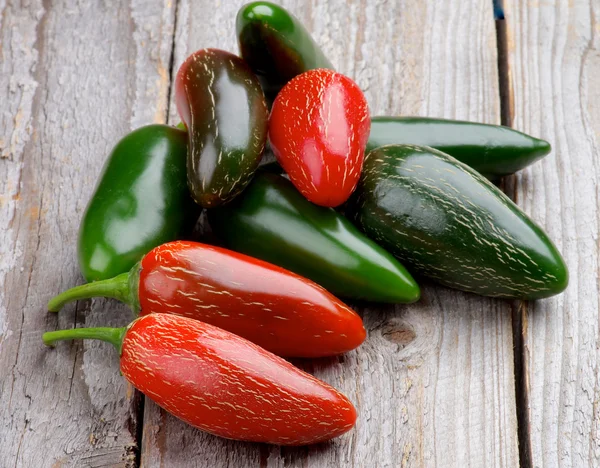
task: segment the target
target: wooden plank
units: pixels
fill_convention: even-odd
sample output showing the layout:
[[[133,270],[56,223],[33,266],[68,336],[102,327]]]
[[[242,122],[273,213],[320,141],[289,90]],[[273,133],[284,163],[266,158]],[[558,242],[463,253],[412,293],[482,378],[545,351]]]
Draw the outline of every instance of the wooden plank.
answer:
[[[518,462],[510,308],[509,304],[426,285],[421,303],[413,306],[364,307],[362,312],[369,335],[367,342],[358,350],[340,358],[303,363],[304,368],[343,391],[358,406],[359,420],[356,430],[331,443],[309,448],[283,448],[232,442],[213,437],[185,426],[146,400],[142,460],[142,467],[175,466],[269,466],[337,467],[346,466],[516,466]],[[355,78],[366,92],[373,114],[418,114],[499,123],[496,47],[492,2],[454,0],[445,2],[399,0],[395,2],[292,0],[280,2],[302,19],[339,70]],[[234,30],[236,10],[244,1],[230,2],[180,0],[177,20],[175,69],[193,51],[207,46],[237,51]],[[171,105],[171,123],[178,119]]]
[[[46,312],[46,301],[61,290],[82,282],[76,259],[76,240],[79,221],[105,158],[114,144],[132,127],[166,119],[169,59],[171,54],[174,9],[168,1],[146,0],[117,4],[102,2],[63,2],[0,2],[0,139],[0,453],[2,466],[28,467],[91,466],[132,466],[137,456],[138,399],[119,374],[117,353],[104,343],[62,344],[53,351],[42,346],[41,335],[44,331],[75,326],[125,325],[132,317],[125,307],[102,301],[84,301],[67,308],[57,317]]]
[[[517,202],[547,230],[563,253],[570,269],[570,284],[565,293],[557,297],[523,305],[524,361],[529,406],[524,408],[531,449],[532,466],[594,467],[600,465],[600,451],[598,402],[600,398],[599,309],[599,247],[600,192],[598,182],[600,178],[600,87],[598,79],[600,72],[600,3],[596,0],[556,0],[547,2],[508,0],[505,6],[510,91],[509,95],[513,124],[517,128],[549,140],[554,146],[554,152],[541,162],[522,172],[511,183]]]

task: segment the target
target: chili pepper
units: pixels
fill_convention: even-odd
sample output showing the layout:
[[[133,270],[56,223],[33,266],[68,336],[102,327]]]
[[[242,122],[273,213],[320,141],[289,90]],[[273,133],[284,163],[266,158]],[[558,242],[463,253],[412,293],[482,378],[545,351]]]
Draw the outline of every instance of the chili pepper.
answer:
[[[407,264],[411,271],[431,278],[447,286],[487,296],[524,299],[534,299],[546,297],[562,292],[568,284],[568,271],[560,254],[547,235],[500,190],[477,172],[449,155],[431,148],[408,145],[389,145],[373,150],[367,155],[361,180],[348,205],[348,213],[364,232]]]
[[[346,397],[333,388],[247,340],[217,327],[184,317],[165,314],[152,314],[137,319],[125,328],[95,328],[64,330],[44,333],[43,340],[46,345],[52,345],[59,340],[82,339],[97,339],[112,343],[120,355],[120,366],[123,376],[135,387],[167,411],[195,427],[218,436],[239,440],[261,442],[283,445],[305,445],[332,439],[350,430],[355,424],[356,410]]]
[[[275,174],[260,172],[238,198],[229,204],[208,212],[210,225],[227,247],[276,264],[315,281],[336,295],[380,302],[413,302],[419,299],[420,291],[418,286],[410,275],[395,258],[365,236],[343,216],[332,209],[316,206],[304,198],[287,179]]]
[[[283,86],[294,77],[308,70],[319,68],[333,69],[332,65],[299,20],[281,6],[265,1],[258,1],[247,4],[238,11],[236,26],[241,56],[247,62],[259,79],[268,101],[272,102]]]
[[[186,182],[186,156],[187,152],[186,133],[167,125],[150,125],[136,130],[124,137],[115,147],[107,160],[94,193],[91,198],[81,222],[78,243],[79,264],[83,275],[87,281],[106,279],[127,271],[146,253],[154,247],[163,243],[180,237],[192,229],[200,213],[189,194]]]
[[[261,160],[267,136],[268,112],[264,96],[257,78],[243,60],[231,53],[215,49],[203,49],[189,56],[179,70],[175,82],[175,97],[179,114],[188,129],[189,145],[187,164],[189,188],[196,202],[203,207],[213,207],[231,200],[244,188],[251,179]]]
[[[378,147],[391,144],[410,144],[432,147],[450,155],[473,168],[490,179],[495,179],[518,171],[542,158],[551,151],[551,146],[547,141],[535,138],[507,127],[470,122],[418,117],[373,117],[371,121],[371,130],[366,152]]]
[[[87,284],[70,289],[52,299],[48,305],[49,311],[58,311],[65,303],[80,299],[98,296],[113,297],[129,304],[136,314],[166,313],[182,315],[209,323],[244,337],[277,354],[290,357],[316,357],[340,354],[355,348],[364,341],[366,334],[360,317],[341,301],[313,282],[269,263],[221,248],[198,243],[177,241],[162,245],[152,250],[129,272],[108,280]]]
[[[330,70],[318,69],[308,71],[292,79],[281,91],[274,102],[269,121],[269,138],[272,149],[278,161],[287,172],[292,182],[305,197],[317,205],[332,207],[338,206],[346,201],[358,183],[363,162],[365,148],[370,126],[368,105],[365,97],[359,87],[348,77]]]

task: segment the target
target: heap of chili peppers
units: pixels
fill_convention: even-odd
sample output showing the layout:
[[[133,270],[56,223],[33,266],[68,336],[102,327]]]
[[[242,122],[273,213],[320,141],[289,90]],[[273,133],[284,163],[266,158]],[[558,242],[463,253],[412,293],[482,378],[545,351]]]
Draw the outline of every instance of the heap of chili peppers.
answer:
[[[549,143],[502,126],[419,117],[371,117],[365,96],[353,79],[337,72],[298,20],[280,6],[262,0],[242,7],[236,19],[240,56],[217,49],[203,49],[192,54],[180,68],[175,81],[175,99],[182,122],[178,128],[155,124],[134,131],[121,140],[109,156],[81,223],[78,248],[81,271],[88,283],[61,293],[50,301],[48,309],[55,312],[68,302],[98,296],[113,297],[128,304],[139,317],[124,328],[92,328],[45,332],[44,343],[77,338],[99,339],[113,344],[121,356],[121,372],[128,381],[163,408],[195,427],[226,438],[299,446],[335,438],[352,428],[358,415],[349,398],[279,357],[316,357],[340,354],[357,348],[367,337],[360,316],[336,296],[377,302],[406,303],[418,301],[421,293],[412,273],[457,289],[500,298],[535,299],[561,293],[568,285],[568,271],[560,254],[545,233],[490,182],[533,163],[550,152]],[[202,209],[207,209],[208,219],[221,247],[192,241],[192,229]],[[268,140],[277,163],[261,164]]]

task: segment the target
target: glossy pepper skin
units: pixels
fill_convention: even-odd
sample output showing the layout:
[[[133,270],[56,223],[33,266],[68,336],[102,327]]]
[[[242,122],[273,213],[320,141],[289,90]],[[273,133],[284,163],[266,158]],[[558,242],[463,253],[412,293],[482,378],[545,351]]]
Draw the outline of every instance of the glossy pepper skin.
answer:
[[[345,202],[355,188],[360,176],[370,126],[369,111],[366,99],[359,87],[349,78],[332,70],[317,69],[308,71],[292,79],[281,91],[274,102],[269,121],[269,141],[277,160],[288,174],[293,184],[308,200],[320,206],[335,207]]]
[[[538,299],[561,293],[568,285],[568,272],[562,257],[546,234],[499,189],[473,169],[446,154],[431,148],[408,145],[390,145],[373,150],[367,156],[360,184],[348,205],[348,213],[364,232],[403,261],[414,272],[431,278],[447,286],[487,296],[522,299]]]
[[[221,248],[193,242],[176,241],[159,246],[151,251],[128,273],[107,281],[78,286],[61,294],[50,301],[49,311],[58,311],[65,303],[79,299],[97,296],[115,297],[129,304],[135,312],[143,316],[153,313],[164,313],[181,315],[220,327],[243,337],[278,355],[289,357],[318,357],[340,354],[355,348],[364,341],[366,334],[361,318],[351,309],[320,286],[287,270],[257,259]]]
[[[110,278],[127,271],[145,254],[156,246],[180,237],[192,228],[200,212],[189,195],[186,180],[187,134],[167,125],[150,125],[136,130],[124,137],[115,147],[106,162],[103,171],[80,224],[78,243],[78,254],[81,271],[87,282]]]
[[[516,172],[544,157],[551,151],[551,145],[546,141],[528,135],[508,127],[471,122],[419,117],[385,117],[380,116],[371,118],[371,128],[367,148],[367,152],[378,147],[393,144],[409,144],[432,147],[450,155],[473,168],[490,179],[496,179]]]
[[[229,248],[273,263],[311,279],[338,296],[390,303],[413,302],[419,299],[420,291],[418,286],[410,275],[394,257],[362,234],[343,216],[332,209],[316,206],[305,199],[286,178],[270,173],[259,173],[240,197],[230,204],[208,212],[209,221],[213,230]]]
[[[298,19],[282,7],[273,3],[264,1],[258,1],[247,4],[239,10],[236,21],[236,26],[240,52],[243,59],[247,62],[259,79],[268,100],[271,104],[283,86],[294,77],[308,70],[318,68],[333,69],[332,65]]]
[[[355,425],[356,410],[350,401],[337,390],[245,339],[214,326],[184,317],[165,314],[152,314],[138,319],[124,329],[75,329],[44,333],[43,338],[45,344],[52,345],[59,340],[82,338],[100,339],[112,343],[120,353],[120,366],[123,376],[135,387],[173,415],[193,426],[215,435],[231,439],[285,445],[305,445],[325,441],[345,433]]]
[[[203,49],[192,54],[180,67],[175,82],[175,96],[178,112],[188,130],[189,144],[187,164],[189,188],[196,202],[204,208],[214,207],[229,201],[242,191],[251,179],[261,160],[267,136],[268,112],[264,96],[257,78],[243,60],[231,53],[215,49]]]

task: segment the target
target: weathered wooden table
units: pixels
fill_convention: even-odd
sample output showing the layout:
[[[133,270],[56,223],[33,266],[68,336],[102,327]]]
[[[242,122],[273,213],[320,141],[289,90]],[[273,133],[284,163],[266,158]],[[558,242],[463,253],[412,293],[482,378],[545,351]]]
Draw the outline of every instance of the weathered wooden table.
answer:
[[[233,21],[241,1],[139,0],[123,2],[27,1],[0,2],[0,467],[93,467],[108,466],[189,467],[504,466],[600,466],[599,216],[600,186],[600,0],[504,0],[505,20],[495,21],[492,0],[333,0],[291,0],[281,2],[303,20],[337,68],[355,79],[366,92],[373,113],[438,116],[510,125],[553,142],[554,152],[542,162],[502,182],[507,193],[548,231],[568,260],[572,284],[562,296],[533,303],[494,301],[426,284],[418,305],[361,308],[369,338],[360,349],[341,358],[304,364],[306,369],[345,392],[359,409],[357,429],[332,443],[306,448],[285,448],[221,440],[185,426],[134,391],[119,375],[117,355],[109,345],[95,342],[62,344],[54,350],[45,349],[40,338],[42,331],[76,326],[125,325],[132,317],[125,307],[103,300],[82,301],[57,315],[46,313],[45,303],[53,295],[82,281],[76,262],[77,226],[105,157],[118,139],[131,129],[153,122],[177,122],[171,87],[174,72],[190,52],[208,46],[237,51]]]

